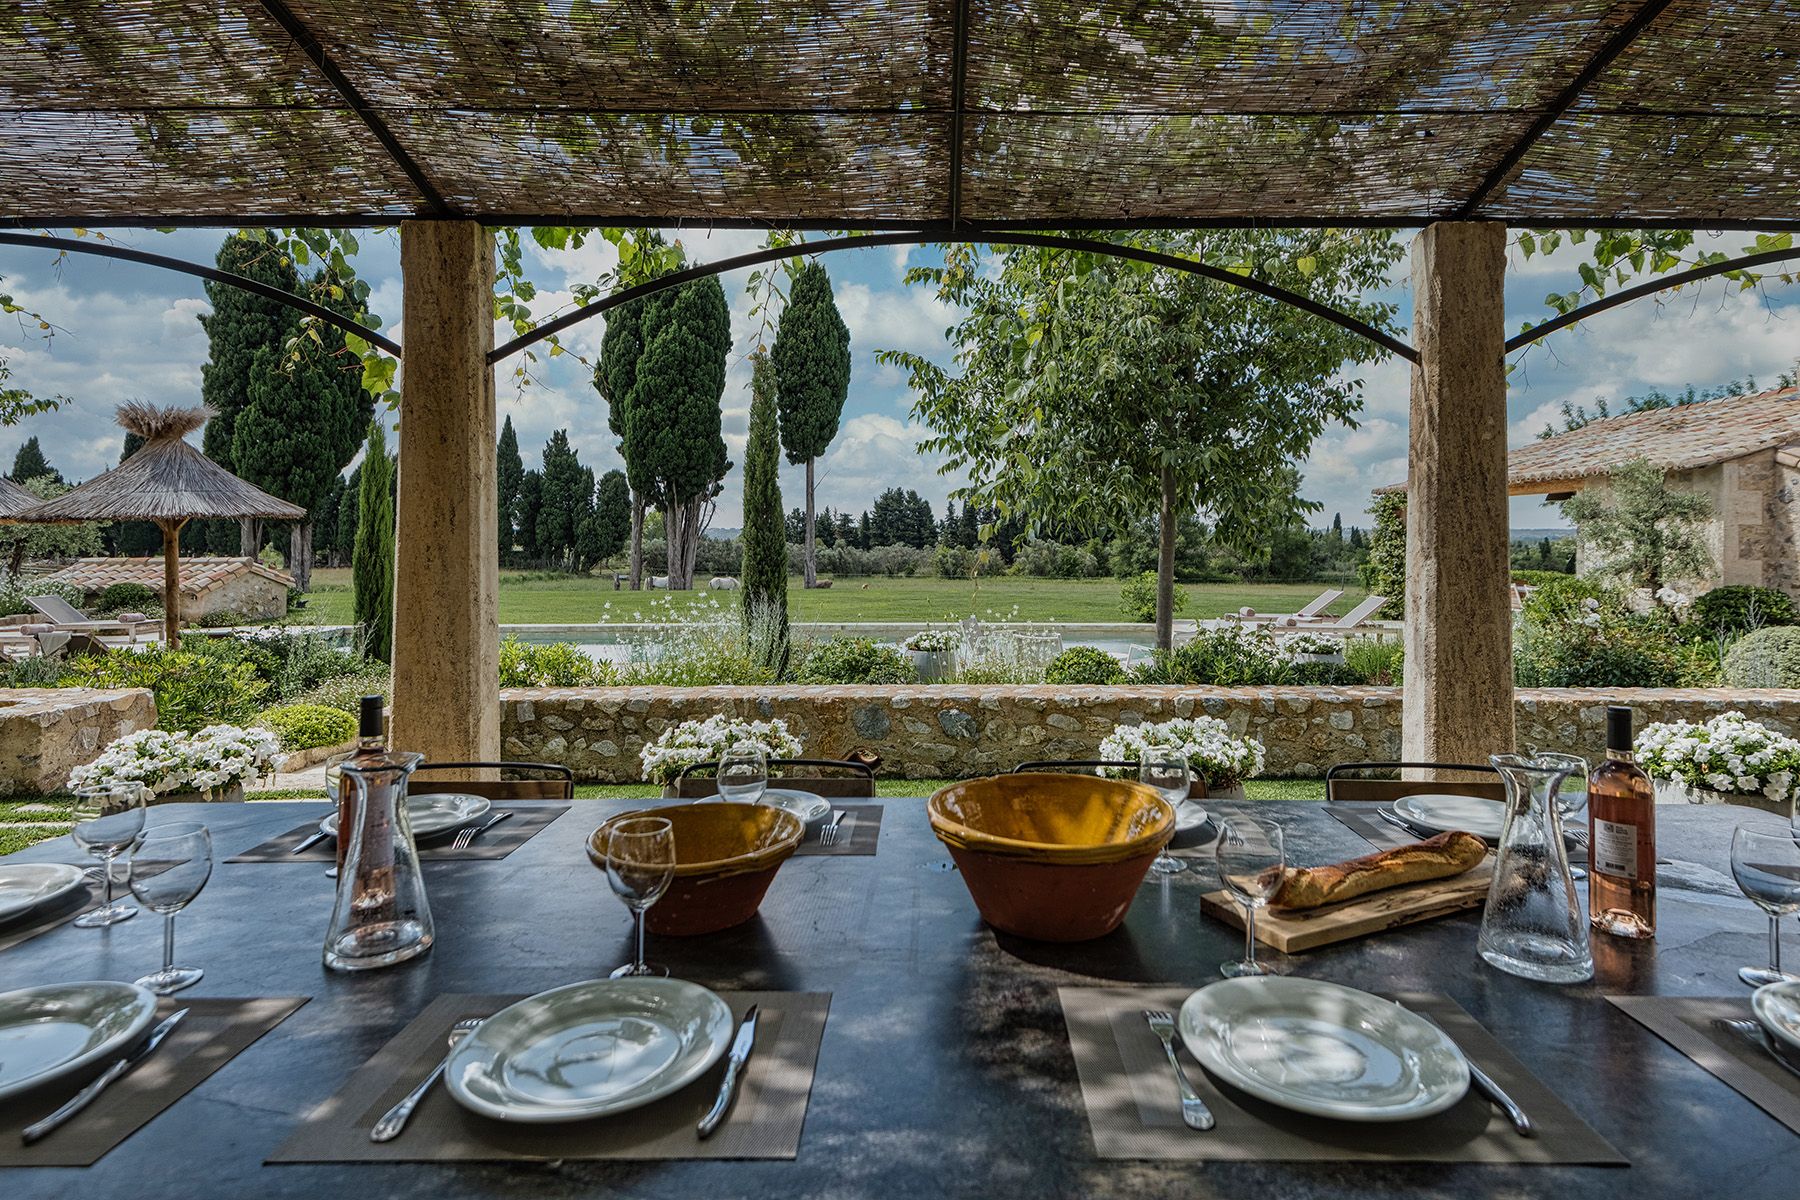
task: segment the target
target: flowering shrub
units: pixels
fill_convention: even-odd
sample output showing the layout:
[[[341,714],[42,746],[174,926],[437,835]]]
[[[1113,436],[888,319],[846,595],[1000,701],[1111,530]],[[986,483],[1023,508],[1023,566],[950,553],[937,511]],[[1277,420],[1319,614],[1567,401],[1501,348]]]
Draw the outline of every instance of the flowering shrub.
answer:
[[[963,642],[960,633],[953,630],[927,629],[909,636],[901,645],[904,650],[919,652],[944,652],[958,650]]]
[[[246,729],[228,725],[211,725],[195,733],[144,730],[114,741],[96,760],[71,772],[70,789],[130,781],[156,794],[210,790],[250,783],[272,767],[279,743],[275,733],[265,729]]]
[[[1322,655],[1339,656],[1345,653],[1345,643],[1343,639],[1325,634],[1309,632],[1301,632],[1283,636],[1278,643],[1278,650],[1281,655],[1291,661],[1300,655]]]
[[[1112,734],[1102,740],[1099,749],[1102,759],[1140,761],[1145,749],[1175,749],[1187,757],[1191,772],[1204,778],[1210,790],[1226,790],[1261,772],[1266,758],[1263,745],[1253,737],[1235,738],[1224,720],[1204,716],[1193,718],[1178,718],[1158,723],[1115,726]],[[1126,773],[1115,768],[1110,773],[1120,777]]]
[[[588,687],[609,685],[616,681],[616,673],[609,664],[597,662],[571,643],[529,644],[512,635],[501,642],[499,657],[499,681],[501,687]]]
[[[337,746],[356,738],[358,724],[355,717],[340,709],[316,704],[291,704],[268,709],[258,718],[258,724],[275,732],[279,739],[283,750],[291,752],[327,746]]]
[[[1153,662],[1140,670],[1140,682],[1238,687],[1287,683],[1292,665],[1278,650],[1273,636],[1265,629],[1233,623],[1199,631],[1191,640],[1171,652],[1158,651]]]
[[[685,721],[666,730],[655,741],[644,745],[640,756],[645,778],[658,784],[671,782],[683,768],[700,763],[716,761],[729,749],[746,744],[761,748],[768,758],[795,758],[802,754],[803,746],[780,718],[764,722],[745,721],[723,713],[705,719]]]
[[[1635,742],[1640,764],[1652,778],[1678,780],[1690,785],[1725,792],[1760,794],[1780,803],[1793,798],[1800,775],[1800,742],[1771,730],[1733,710],[1701,725],[1685,721],[1652,724],[1641,732]]]

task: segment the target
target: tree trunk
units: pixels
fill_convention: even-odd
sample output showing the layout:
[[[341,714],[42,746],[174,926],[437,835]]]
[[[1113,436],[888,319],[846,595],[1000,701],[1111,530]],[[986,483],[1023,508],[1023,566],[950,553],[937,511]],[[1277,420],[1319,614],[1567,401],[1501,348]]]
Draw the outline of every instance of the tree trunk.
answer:
[[[632,503],[629,566],[629,586],[632,591],[641,590],[644,564],[643,547],[643,531],[645,508],[643,497],[634,490],[631,496]]]
[[[310,589],[310,574],[313,564],[313,522],[295,523],[290,529],[289,548],[289,569],[295,580],[295,587],[302,592]]]
[[[803,586],[809,589],[815,587],[817,582],[816,559],[814,493],[814,459],[808,458],[805,465],[804,560]]]
[[[1155,627],[1157,647],[1165,651],[1172,650],[1173,602],[1173,572],[1177,522],[1174,510],[1174,484],[1171,466],[1165,465],[1163,469],[1159,523],[1158,571]]]
[[[165,643],[169,649],[178,649],[180,644],[181,604],[179,581],[179,536],[184,520],[158,522],[163,538],[164,575]]]
[[[262,520],[255,518],[239,518],[239,552],[241,557],[254,558],[260,553],[262,534]]]

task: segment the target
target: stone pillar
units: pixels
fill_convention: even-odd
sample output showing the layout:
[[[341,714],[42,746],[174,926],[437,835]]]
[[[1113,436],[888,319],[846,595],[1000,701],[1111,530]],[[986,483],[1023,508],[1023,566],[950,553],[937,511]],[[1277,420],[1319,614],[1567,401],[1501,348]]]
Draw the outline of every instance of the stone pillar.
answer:
[[[1497,223],[1445,222],[1426,227],[1411,249],[1414,306],[1413,339],[1420,358],[1412,371],[1408,479],[1403,758],[1410,761],[1485,763],[1490,754],[1514,749],[1504,317],[1505,226]]]
[[[493,346],[494,249],[491,235],[474,221],[408,221],[401,224],[404,348],[399,426],[391,743],[397,749],[421,752],[430,761],[495,760],[499,755],[497,583],[498,571],[495,379],[486,357]]]

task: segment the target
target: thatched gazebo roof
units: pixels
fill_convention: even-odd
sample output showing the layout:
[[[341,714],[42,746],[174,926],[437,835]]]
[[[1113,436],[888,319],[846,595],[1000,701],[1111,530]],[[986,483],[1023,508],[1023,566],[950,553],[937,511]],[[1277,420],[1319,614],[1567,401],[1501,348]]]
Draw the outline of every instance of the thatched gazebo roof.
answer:
[[[42,502],[41,498],[4,476],[0,476],[0,522],[6,522],[28,509],[35,507]]]

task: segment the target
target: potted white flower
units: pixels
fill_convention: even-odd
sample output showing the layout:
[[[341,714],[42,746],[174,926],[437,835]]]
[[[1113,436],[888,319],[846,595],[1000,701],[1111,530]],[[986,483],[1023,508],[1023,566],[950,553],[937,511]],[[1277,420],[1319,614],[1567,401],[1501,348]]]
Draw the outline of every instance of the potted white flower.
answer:
[[[1800,743],[1733,710],[1702,724],[1680,721],[1650,724],[1637,736],[1635,750],[1640,765],[1653,779],[1658,803],[1740,804],[1790,816],[1800,785]]]
[[[1189,792],[1195,798],[1243,799],[1243,781],[1260,773],[1265,763],[1264,746],[1255,738],[1233,736],[1228,725],[1221,719],[1202,716],[1135,725],[1119,725],[1100,743],[1099,752],[1102,759],[1139,762],[1147,748],[1177,750],[1186,757],[1195,780]],[[1127,774],[1116,767],[1108,772],[1117,777]]]
[[[1325,634],[1310,632],[1300,632],[1286,635],[1279,640],[1279,653],[1289,661],[1295,663],[1319,663],[1341,665],[1345,662],[1345,643],[1343,639]]]
[[[144,730],[113,741],[97,759],[71,772],[70,789],[125,782],[135,783],[151,794],[152,802],[241,801],[245,787],[273,768],[280,742],[271,731],[215,724],[195,733]]]
[[[914,634],[904,640],[902,647],[911,657],[920,683],[941,683],[950,680],[955,673],[957,655],[962,646],[962,637],[958,631],[941,629],[927,629]]]
[[[664,785],[664,795],[674,796],[674,782],[682,769],[695,764],[718,761],[727,750],[746,744],[760,747],[768,758],[798,758],[804,753],[801,741],[792,734],[783,720],[748,721],[725,714],[718,714],[708,718],[687,720],[668,728],[654,741],[645,744],[639,755],[646,780]]]

